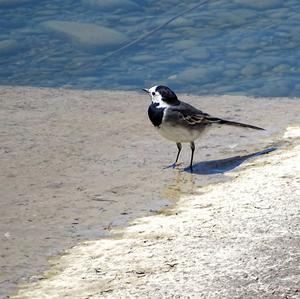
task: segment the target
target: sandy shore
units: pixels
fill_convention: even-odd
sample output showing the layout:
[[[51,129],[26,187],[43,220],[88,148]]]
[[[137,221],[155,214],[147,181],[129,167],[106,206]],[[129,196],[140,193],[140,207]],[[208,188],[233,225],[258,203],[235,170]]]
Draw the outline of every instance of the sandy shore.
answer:
[[[191,196],[183,196],[173,209],[159,215],[145,217],[137,220],[125,229],[114,231],[116,237],[81,244],[68,251],[65,255],[53,262],[53,266],[43,279],[22,289],[15,298],[203,298],[299,298],[300,290],[300,250],[299,221],[300,205],[300,127],[289,129],[283,138],[288,141],[284,147],[266,156],[261,157],[230,174],[234,177],[232,181],[209,186],[203,189],[201,195]]]
[[[202,97],[182,95],[184,99],[212,114],[246,122],[265,127],[266,133],[227,127],[211,131],[203,140],[198,140],[195,157],[196,171],[194,176],[181,170],[188,165],[190,152],[184,147],[181,159],[183,163],[179,170],[162,169],[175,160],[176,146],[160,138],[153,129],[147,118],[148,99],[144,94],[131,92],[89,91],[79,91],[59,89],[0,87],[1,156],[0,225],[0,298],[15,291],[17,284],[38,280],[43,277],[42,273],[49,267],[48,258],[83,241],[98,239],[103,236],[109,236],[115,227],[119,227],[138,217],[156,215],[160,208],[171,205],[186,196],[201,194],[208,191],[203,186],[232,180],[226,173],[245,161],[249,154],[271,146],[285,144],[281,138],[286,126],[299,122],[299,101],[292,99],[257,99],[238,96]]]

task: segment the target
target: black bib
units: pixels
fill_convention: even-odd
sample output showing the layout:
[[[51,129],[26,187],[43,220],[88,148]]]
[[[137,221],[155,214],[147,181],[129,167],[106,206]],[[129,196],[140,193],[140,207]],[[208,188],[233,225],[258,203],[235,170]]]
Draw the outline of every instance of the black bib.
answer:
[[[159,103],[153,103],[149,106],[148,110],[148,114],[149,118],[154,126],[159,127],[162,122],[164,111],[165,108],[158,108]]]

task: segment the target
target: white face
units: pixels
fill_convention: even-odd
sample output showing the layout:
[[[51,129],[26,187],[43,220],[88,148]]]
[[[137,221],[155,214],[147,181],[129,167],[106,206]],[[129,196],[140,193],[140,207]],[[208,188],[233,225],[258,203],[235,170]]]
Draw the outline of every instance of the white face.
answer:
[[[160,104],[156,107],[161,108],[165,108],[170,106],[170,105],[163,101],[162,98],[161,94],[159,92],[155,91],[157,87],[158,86],[154,86],[149,89],[148,90],[149,94],[151,98],[152,103],[156,103]]]

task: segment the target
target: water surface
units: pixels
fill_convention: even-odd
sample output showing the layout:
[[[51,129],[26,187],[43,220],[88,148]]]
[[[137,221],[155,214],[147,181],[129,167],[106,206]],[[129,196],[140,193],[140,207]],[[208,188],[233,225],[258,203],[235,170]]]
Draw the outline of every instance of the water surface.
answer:
[[[0,84],[58,87],[65,86],[81,89],[113,89],[134,90],[156,84],[167,84],[177,91],[201,94],[228,94],[235,93],[259,96],[300,96],[300,2],[296,0],[248,0],[210,1],[177,18],[165,26],[162,25],[186,10],[200,3],[199,1],[107,0],[67,0],[63,1],[53,0],[32,1],[28,0],[0,0]],[[131,46],[119,51],[117,50],[140,38]]]

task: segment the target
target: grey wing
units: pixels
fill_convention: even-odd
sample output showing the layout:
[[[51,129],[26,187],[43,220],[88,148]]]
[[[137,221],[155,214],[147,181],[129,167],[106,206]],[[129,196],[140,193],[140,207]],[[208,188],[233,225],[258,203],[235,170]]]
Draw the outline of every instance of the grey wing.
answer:
[[[205,113],[198,109],[186,103],[182,102],[181,101],[180,105],[172,107],[172,110],[177,112],[179,117],[183,123],[187,124],[190,126],[208,125],[213,123],[218,124],[222,124],[234,126],[241,127],[249,128],[257,130],[264,130],[263,128],[243,123],[226,120],[216,117],[214,117],[206,113]]]
[[[189,125],[206,125],[211,123],[213,122],[209,119],[211,118],[209,114],[205,113],[198,109],[184,102],[181,102],[180,105],[172,107],[171,110],[172,112],[177,114],[177,118],[178,117],[184,122]]]

